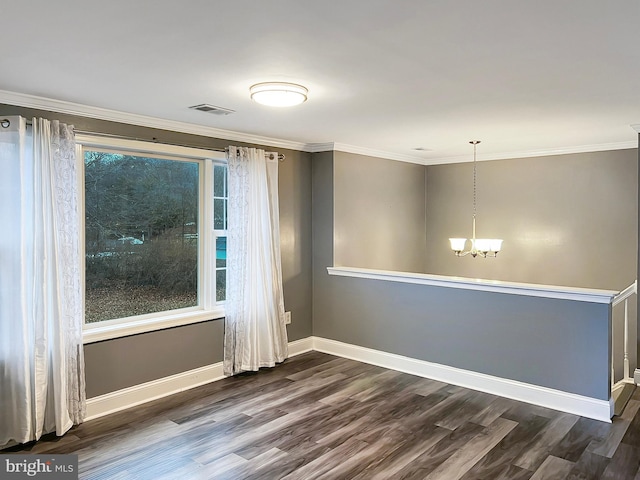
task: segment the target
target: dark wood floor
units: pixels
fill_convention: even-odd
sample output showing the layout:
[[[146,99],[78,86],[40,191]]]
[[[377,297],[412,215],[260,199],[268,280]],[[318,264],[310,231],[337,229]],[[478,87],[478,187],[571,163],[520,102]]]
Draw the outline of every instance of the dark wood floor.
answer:
[[[593,479],[640,480],[640,393],[637,389],[623,413],[608,424],[312,351],[289,360],[276,368],[230,378],[83,424],[60,438],[49,438],[13,451],[78,453],[81,479],[234,479],[446,479]]]

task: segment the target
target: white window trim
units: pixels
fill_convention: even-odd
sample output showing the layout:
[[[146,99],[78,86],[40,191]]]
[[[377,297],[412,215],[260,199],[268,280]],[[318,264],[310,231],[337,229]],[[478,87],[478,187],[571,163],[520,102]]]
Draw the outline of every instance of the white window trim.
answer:
[[[174,159],[195,160],[200,163],[199,178],[200,203],[203,207],[199,211],[199,221],[201,238],[199,242],[199,267],[198,290],[199,306],[100,322],[85,325],[83,317],[83,343],[87,344],[132,335],[222,318],[225,314],[223,302],[215,303],[215,234],[213,230],[213,163],[227,162],[224,152],[139,141],[87,135],[76,135],[76,153],[79,173],[78,180],[79,202],[81,206],[80,231],[85,231],[84,205],[84,148],[97,148],[127,151],[138,154],[165,155]],[[80,245],[82,297],[82,310],[84,316],[85,268],[85,242],[81,240]]]

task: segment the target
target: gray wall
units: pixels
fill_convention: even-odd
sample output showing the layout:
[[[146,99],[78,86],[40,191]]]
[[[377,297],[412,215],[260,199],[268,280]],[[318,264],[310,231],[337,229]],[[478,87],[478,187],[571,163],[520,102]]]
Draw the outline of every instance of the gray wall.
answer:
[[[223,320],[211,321],[85,345],[86,381],[88,398],[221,361],[223,340]],[[277,150],[286,155],[286,160],[279,165],[279,189],[282,263],[285,309],[292,311],[292,324],[288,326],[289,341],[310,337],[312,328],[311,269],[311,161],[309,153],[264,147],[269,150]],[[124,124],[0,104],[0,115],[21,115],[27,118],[40,117],[59,120],[74,125],[79,130],[120,135],[137,138],[204,148],[223,148],[231,144],[238,145],[259,146],[200,136]]]
[[[283,151],[288,157],[280,166],[280,198],[285,309],[292,311],[293,323],[288,328],[290,341],[306,337],[312,334],[404,355],[608,400],[606,376],[608,331],[597,319],[607,315],[601,305],[530,298],[327,276],[326,267],[334,264],[334,220],[340,229],[339,255],[353,266],[415,271],[423,253],[414,250],[425,234],[427,246],[438,239],[430,220],[419,220],[419,212],[426,204],[425,217],[429,218],[447,203],[437,195],[447,195],[446,178],[461,182],[470,180],[463,165],[421,167],[337,152],[308,153]],[[550,224],[548,218],[562,223],[562,216],[555,214],[559,207],[572,221],[584,227],[594,201],[600,214],[613,206],[601,207],[630,188],[635,198],[622,209],[631,210],[632,240],[627,235],[617,247],[626,249],[628,240],[635,252],[626,262],[636,266],[637,224],[637,170],[628,179],[628,158],[638,155],[634,151],[590,154],[576,160],[575,169],[555,166],[572,156],[547,157],[547,167],[536,178],[517,170],[513,178],[500,168],[498,181],[491,180],[491,162],[480,163],[479,233],[496,231],[483,209],[500,193],[500,218],[508,218],[497,226],[536,225],[537,216],[526,217],[531,208],[540,214],[542,228]],[[86,345],[87,395],[91,397],[220,361],[222,348],[222,321],[217,320]],[[234,142],[4,105],[0,105],[0,115],[40,116],[74,124],[80,129],[215,149]],[[395,222],[390,205],[408,206],[412,195],[416,201],[393,227],[406,256],[393,256],[399,250],[387,239],[379,246],[384,253],[365,256],[345,244],[350,236],[376,230],[376,224],[369,224],[360,217],[377,214],[371,207],[350,202],[349,188],[357,188],[375,204],[389,222]],[[552,229],[540,237],[538,230],[510,240],[508,233],[496,232],[505,238],[505,249],[498,259],[481,262],[502,261],[507,252],[533,241],[543,242],[539,253],[544,261],[557,237]],[[584,264],[576,267],[584,274],[608,267],[608,257],[614,253],[599,245],[595,253],[583,254]],[[444,261],[461,260],[469,263],[471,259],[454,259],[445,244],[451,227],[461,228],[456,234],[468,235],[470,214],[464,215],[462,205],[455,209],[461,225],[444,225]],[[394,179],[405,190],[381,193],[372,172]],[[548,190],[580,192],[580,199],[571,194],[564,207],[545,200]],[[602,166],[592,155],[614,163],[612,176],[603,179],[590,168]],[[614,286],[598,275],[589,287],[624,288],[625,278]],[[619,228],[594,223],[595,228],[582,234],[601,235],[600,230]],[[355,167],[365,161],[372,167],[365,176],[355,173]],[[425,176],[416,172],[427,170],[425,195],[414,191]],[[469,195],[469,183],[450,187],[461,195]],[[510,180],[520,182],[522,190],[509,187]],[[486,192],[484,182],[493,184],[494,193]],[[564,283],[540,278],[540,283]],[[409,191],[414,193],[400,199],[394,198]],[[516,197],[523,208],[512,207]],[[360,235],[357,243],[369,248]],[[350,219],[361,228],[352,229]],[[348,185],[355,174],[356,184]],[[337,179],[334,171],[343,172]]]
[[[225,321],[221,319],[114,339],[85,345],[85,358],[86,392],[88,398],[142,383],[187,371],[198,367],[212,364],[222,361],[222,341]]]
[[[622,290],[636,278],[638,234],[638,149],[478,162],[478,236],[505,238],[503,250],[496,259],[458,258],[451,253],[448,240],[451,236],[470,236],[472,212],[472,163],[424,166],[341,152],[333,152],[332,181],[334,208],[334,266],[348,266],[565,286]]]
[[[638,149],[622,150],[482,162],[478,163],[477,192],[478,200],[477,237],[498,237],[504,239],[503,249],[495,259],[456,258],[449,250],[448,236],[470,237],[471,233],[472,189],[472,163],[427,166],[427,273],[508,281],[617,290],[623,290],[637,278],[638,215]],[[614,329],[616,380],[623,377],[624,327],[624,305],[614,308]],[[636,296],[630,299],[630,318],[636,318]],[[632,366],[636,366],[636,349],[632,348],[629,355]],[[632,337],[636,336],[637,322],[632,322],[629,329]]]
[[[336,152],[321,152],[312,154],[312,225],[313,247],[312,251],[313,285],[312,289],[313,295],[313,335],[317,335],[317,325],[321,326],[326,319],[325,308],[325,303],[333,300],[327,297],[330,280],[325,267],[333,266],[334,258],[334,157]],[[346,316],[340,316],[341,320],[345,323],[349,321]]]
[[[339,152],[313,154],[313,331],[314,335],[412,357],[607,400],[609,381],[609,308],[605,305],[514,296],[329,276],[325,270],[339,255],[338,250],[349,238],[334,243],[331,231],[359,221],[357,217],[376,214],[365,206],[359,210],[339,202],[350,198],[338,189],[348,189],[350,179],[337,178],[344,168]],[[601,269],[609,269],[606,252],[581,250],[583,243],[575,244],[577,258],[597,266],[580,266],[581,275],[596,272],[588,286],[603,288],[622,288],[635,277],[635,250],[637,226],[636,182],[628,180],[629,168],[635,169],[635,156],[633,152],[608,152],[601,157],[568,158],[579,164],[562,164],[563,157],[541,159],[546,168],[539,175],[528,174],[525,181],[516,177],[517,187],[508,186],[510,176],[502,177],[507,185],[493,182],[493,196],[506,204],[506,208],[492,213],[501,217],[504,225],[529,219],[542,227],[523,237],[531,239],[557,218],[556,205],[545,202],[546,191],[568,190],[568,198],[560,210],[584,221],[595,202],[608,204],[597,208],[599,212],[612,211],[611,197],[631,188],[633,198],[621,208],[632,218],[616,218],[615,228],[608,223],[593,226],[592,236],[602,229],[619,231],[622,223],[630,222],[632,232],[616,238],[624,245],[632,245],[627,262],[631,267],[630,278],[618,278],[615,285],[599,283]],[[470,258],[456,259],[448,249],[446,239],[455,233],[434,234],[429,209],[441,207],[445,209],[451,195],[469,193],[471,185],[457,186],[459,169],[465,171],[465,164],[427,168],[427,222],[407,222],[396,229],[398,237],[412,229],[427,228],[427,245],[432,234],[445,240],[442,255],[452,260],[474,262]],[[557,275],[518,281],[562,284]],[[571,181],[572,167],[590,171],[583,180]],[[517,221],[510,210],[516,195],[523,195]],[[613,172],[603,179],[601,164],[613,161]],[[469,234],[470,208],[460,232],[455,234]],[[480,181],[491,181],[484,165],[495,162],[484,162]],[[351,186],[359,191],[377,182],[370,181]],[[479,262],[503,261],[508,271],[509,263],[500,258],[474,261]],[[545,261],[546,251],[542,247],[537,262]],[[481,190],[481,199],[488,202],[491,196]],[[350,264],[357,267],[371,267],[371,264]],[[583,223],[575,221],[585,235]],[[387,167],[392,168],[397,162],[388,161]],[[350,212],[351,218],[346,218],[343,212]],[[606,188],[596,186],[600,181]]]
[[[503,251],[494,259],[457,258],[450,251],[448,237],[470,237],[472,212],[472,163],[427,166],[427,272],[436,274],[555,285],[622,290],[636,279],[638,218],[637,149],[623,150],[495,161],[478,162],[478,199],[477,236],[504,238]]]
[[[425,215],[426,195],[424,166],[335,151],[334,156],[334,187],[335,207],[334,240],[334,262],[336,266],[355,266],[365,268],[414,272],[423,272],[426,265],[426,242]]]
[[[344,277],[328,276],[325,270],[322,289],[314,290],[314,335],[422,360],[604,400],[609,399],[609,338],[608,305],[520,296]]]

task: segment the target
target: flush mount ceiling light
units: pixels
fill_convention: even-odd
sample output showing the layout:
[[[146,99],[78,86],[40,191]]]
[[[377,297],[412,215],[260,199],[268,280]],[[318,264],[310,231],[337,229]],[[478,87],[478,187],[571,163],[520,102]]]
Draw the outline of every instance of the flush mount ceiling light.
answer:
[[[477,168],[476,148],[480,141],[474,140],[469,142],[474,147],[473,174],[473,208],[472,227],[471,250],[464,250],[468,239],[464,238],[450,238],[450,246],[456,256],[465,256],[469,254],[473,257],[479,256],[484,257],[495,257],[501,249],[503,239],[486,239],[476,238],[476,186]]]
[[[303,86],[296,84],[281,82],[266,82],[256,84],[250,87],[251,98],[258,103],[269,106],[280,107],[285,107],[294,106],[302,103],[307,100],[308,89]]]

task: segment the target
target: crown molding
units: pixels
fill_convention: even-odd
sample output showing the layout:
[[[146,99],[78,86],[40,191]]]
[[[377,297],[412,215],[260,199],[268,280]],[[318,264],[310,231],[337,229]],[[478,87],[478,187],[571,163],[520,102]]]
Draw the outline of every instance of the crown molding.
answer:
[[[280,139],[249,134],[228,130],[214,128],[201,125],[124,112],[32,95],[0,90],[0,103],[61,113],[141,126],[222,139],[302,151],[307,151],[307,144]]]
[[[337,151],[406,162],[427,165],[436,165],[471,162],[470,155],[428,158],[423,158],[350,145],[341,143],[329,143],[313,143],[307,145],[307,151],[314,153],[328,151]],[[638,143],[634,141],[621,142],[585,145],[544,149],[501,153],[477,154],[477,161],[501,160],[510,159],[540,157],[547,156],[627,149],[638,148]],[[634,126],[640,133],[640,124]]]
[[[428,164],[428,160],[420,157],[396,153],[341,143],[327,142],[329,143],[313,143],[307,145],[309,151],[313,153],[328,151],[337,151],[356,154],[373,157],[393,160],[424,165]]]
[[[329,142],[325,143],[311,143],[307,145],[308,149],[306,150],[312,153],[318,153],[328,151],[332,151],[335,149],[334,146],[335,144],[332,142]]]
[[[0,103],[98,119],[146,127],[235,141],[313,153],[328,151],[337,151],[424,165],[433,165],[470,162],[470,155],[427,158],[385,151],[341,143],[305,143],[255,135],[212,127],[113,110],[43,97],[8,91],[0,89]],[[637,148],[637,141],[598,144],[492,154],[479,154],[476,160],[481,161],[523,158]],[[632,124],[632,128],[640,134],[640,124]]]
[[[632,141],[627,142],[619,142],[552,148],[546,149],[487,154],[477,154],[477,161],[503,160],[510,159],[539,157],[548,156],[606,151],[638,148],[638,142]],[[464,155],[462,156],[456,156],[426,159],[425,165],[434,165],[460,163],[471,162],[471,155]]]

